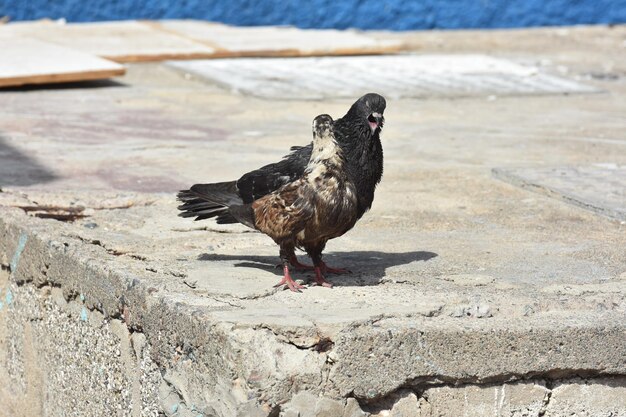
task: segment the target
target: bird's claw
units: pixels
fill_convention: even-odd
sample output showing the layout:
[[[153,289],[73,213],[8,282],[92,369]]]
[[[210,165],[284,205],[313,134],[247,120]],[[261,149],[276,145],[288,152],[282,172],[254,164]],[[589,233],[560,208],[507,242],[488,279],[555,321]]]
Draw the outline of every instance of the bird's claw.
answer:
[[[294,281],[288,282],[284,282],[282,281],[275,285],[274,284],[274,288],[282,287],[283,285],[284,289],[288,289],[293,292],[295,292],[302,293],[300,292],[308,287],[306,287]]]
[[[297,270],[314,270],[315,272],[314,285],[318,285],[327,288],[332,288],[333,284],[329,282],[325,279],[325,274],[329,273],[336,274],[342,274],[351,273],[350,270],[342,268],[336,268],[328,267],[323,261],[315,266],[311,266],[300,263],[294,255],[293,257],[289,259],[289,264]],[[293,292],[300,292],[308,287],[294,281],[290,275],[288,265],[283,265],[284,272],[284,276],[282,280],[273,287],[279,287],[284,286],[285,289],[289,289]]]
[[[318,282],[317,279],[314,285],[318,285],[327,288],[333,288],[333,284],[329,282],[324,280],[324,282]]]
[[[306,287],[295,282],[291,285],[287,284],[287,288],[288,287],[290,291],[300,293],[304,290],[306,289]]]
[[[294,281],[290,275],[288,267],[285,264],[284,269],[284,276],[282,280],[274,286],[276,288],[284,285],[286,289],[287,288],[293,292],[301,292],[302,289],[306,289],[306,287]]]
[[[323,273],[321,268],[316,266],[315,271],[315,283],[320,286],[328,288],[332,288],[333,286],[330,282],[326,281]]]

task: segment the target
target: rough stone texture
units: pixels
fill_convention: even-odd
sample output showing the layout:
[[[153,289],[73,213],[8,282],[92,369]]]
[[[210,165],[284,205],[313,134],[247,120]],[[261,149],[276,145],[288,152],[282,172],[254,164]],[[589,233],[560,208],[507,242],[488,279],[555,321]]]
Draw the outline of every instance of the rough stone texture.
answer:
[[[545,417],[561,416],[594,417],[626,417],[626,379],[622,376],[614,378],[605,378],[588,381],[580,379],[559,382],[552,388],[550,400],[545,409]]]
[[[158,416],[158,409],[155,393],[161,379],[159,371],[150,358],[149,346],[139,352],[135,352],[131,343],[131,335],[125,325],[119,320],[104,317],[100,312],[88,310],[80,300],[66,301],[59,288],[46,286],[38,288],[30,285],[21,286],[9,284],[7,271],[1,271],[5,305],[0,314],[0,341],[3,345],[0,372],[0,379],[6,384],[0,392],[0,398],[5,406],[4,413],[9,416],[57,415],[74,416],[126,415],[131,416]],[[10,292],[12,301],[6,303],[6,294]]]
[[[518,417],[527,416],[540,416],[550,395],[550,390],[542,383],[524,383],[503,384],[492,386],[478,386],[472,385],[458,388],[450,387],[430,388],[423,393],[424,401],[420,416],[453,416],[458,415],[456,410],[463,410],[463,415],[468,417],[497,416],[514,416]]]
[[[310,119],[322,112],[340,116],[351,102],[266,101],[238,95],[189,79],[158,65],[133,65],[119,84],[90,84],[71,89],[17,90],[2,93],[0,117],[0,263],[2,267],[0,323],[1,397],[9,415],[59,415],[77,413],[70,405],[92,404],[92,414],[192,416],[269,416],[335,413],[344,416],[390,415],[419,405],[420,414],[457,416],[501,405],[501,415],[560,415],[559,405],[590,414],[622,413],[620,402],[605,400],[621,394],[626,373],[626,283],[625,223],[492,178],[491,168],[582,166],[605,162],[624,166],[625,63],[613,58],[622,41],[623,29],[517,32],[470,45],[453,33],[439,48],[430,34],[401,35],[432,49],[468,51],[543,61],[548,72],[566,65],[572,78],[583,78],[607,93],[581,96],[390,100],[384,134],[385,174],[372,209],[349,234],[328,244],[327,262],[354,270],[351,276],[331,276],[335,289],[310,287],[300,295],[275,289],[277,249],[268,238],[239,226],[223,226],[177,218],[173,191],[197,181],[221,181],[280,157],[291,145],[309,142]],[[312,275],[299,272],[296,277],[308,282]],[[576,401],[576,389],[590,394]]]
[[[418,400],[417,396],[411,392],[407,392],[399,394],[400,397],[393,406],[389,413],[390,417],[405,417],[418,416],[422,414]]]

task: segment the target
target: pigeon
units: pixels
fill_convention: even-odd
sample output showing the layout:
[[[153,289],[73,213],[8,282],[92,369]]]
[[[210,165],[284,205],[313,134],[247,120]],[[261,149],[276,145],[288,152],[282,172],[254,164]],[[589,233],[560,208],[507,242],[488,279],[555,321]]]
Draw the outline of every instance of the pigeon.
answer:
[[[292,146],[291,152],[280,161],[249,172],[236,181],[208,184],[197,184],[178,193],[180,217],[194,217],[198,220],[213,218],[220,224],[240,223],[267,234],[279,245],[284,277],[277,285],[297,292],[304,288],[291,277],[289,266],[302,270],[315,270],[315,283],[325,287],[333,287],[325,278],[328,273],[348,273],[346,269],[328,267],[322,259],[322,253],[328,240],[338,237],[348,232],[372,205],[376,188],[383,175],[383,155],[380,133],[384,125],[385,98],[377,94],[370,93],[359,98],[342,118],[334,120],[328,115],[317,116],[312,123],[313,140],[308,146]],[[295,254],[295,248],[304,249],[314,262],[312,266],[301,264]]]

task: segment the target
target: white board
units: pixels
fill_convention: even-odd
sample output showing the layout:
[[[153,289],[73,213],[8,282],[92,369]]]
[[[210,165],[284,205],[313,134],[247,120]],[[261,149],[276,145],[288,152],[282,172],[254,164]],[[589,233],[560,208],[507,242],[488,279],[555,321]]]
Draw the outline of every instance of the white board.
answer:
[[[0,60],[0,87],[15,86],[30,84],[52,83],[81,81],[108,78],[122,75],[126,72],[123,66],[99,57],[53,44],[31,39],[6,36],[0,36],[0,49],[2,56]]]

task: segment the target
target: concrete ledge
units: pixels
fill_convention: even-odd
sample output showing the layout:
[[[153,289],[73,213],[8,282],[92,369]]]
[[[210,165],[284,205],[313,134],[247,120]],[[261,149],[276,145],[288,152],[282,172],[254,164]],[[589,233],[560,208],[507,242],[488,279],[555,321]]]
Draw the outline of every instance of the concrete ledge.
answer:
[[[419,305],[411,306],[413,312],[377,314],[362,318],[334,314],[332,320],[306,321],[299,311],[275,305],[289,293],[267,295],[264,315],[254,299],[238,298],[240,304],[233,308],[230,296],[210,295],[210,299],[171,287],[171,280],[145,270],[141,257],[111,254],[102,243],[71,236],[76,226],[30,218],[16,210],[3,208],[0,223],[0,255],[4,271],[2,297],[7,297],[3,317],[3,352],[10,380],[20,381],[22,395],[39,399],[37,407],[55,414],[72,409],[81,398],[101,398],[85,416],[121,408],[138,416],[161,410],[168,415],[298,415],[302,415],[354,411],[347,415],[375,414],[394,407],[439,410],[438,401],[451,411],[461,392],[519,391],[527,410],[546,409],[544,398],[554,385],[569,396],[578,385],[566,382],[573,378],[590,379],[599,397],[623,388],[626,371],[626,328],[623,310],[545,312],[526,317],[451,317]],[[391,286],[407,284],[382,284],[381,295]],[[472,394],[481,405],[480,394]],[[427,397],[430,405],[420,405]]]

